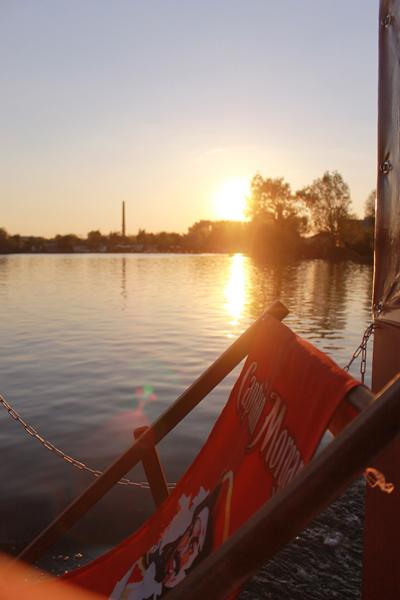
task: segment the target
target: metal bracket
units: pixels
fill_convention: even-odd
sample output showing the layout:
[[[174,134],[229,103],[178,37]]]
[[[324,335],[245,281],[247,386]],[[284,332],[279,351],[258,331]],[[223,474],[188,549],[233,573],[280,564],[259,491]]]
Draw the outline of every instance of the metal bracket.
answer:
[[[381,163],[379,167],[379,171],[384,175],[387,175],[393,168],[393,166],[389,159],[386,159]]]
[[[382,19],[381,24],[385,29],[388,29],[391,24],[393,20],[393,16],[389,13]]]

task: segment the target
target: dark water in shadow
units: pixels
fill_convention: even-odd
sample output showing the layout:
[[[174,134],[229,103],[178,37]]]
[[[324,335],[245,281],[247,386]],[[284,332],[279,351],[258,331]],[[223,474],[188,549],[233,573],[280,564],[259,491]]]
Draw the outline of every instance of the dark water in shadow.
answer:
[[[273,300],[279,298],[291,311],[286,321],[292,328],[332,356],[341,365],[347,363],[370,317],[372,267],[349,262],[335,264],[319,260],[283,265],[259,266],[244,256],[211,255],[23,255],[0,257],[0,391],[25,419],[62,450],[98,469],[104,468],[131,443],[133,429],[154,420],[227,346]],[[0,544],[22,546],[92,481],[89,475],[76,470],[38,444],[4,412],[0,411],[1,488],[0,505],[1,515]],[[97,554],[132,532],[154,510],[148,490],[117,486],[72,531],[66,540],[54,552],[84,552],[84,559]],[[169,481],[176,481],[197,453],[228,396],[235,375],[226,379],[159,447]],[[139,467],[128,475],[139,482],[145,478]]]

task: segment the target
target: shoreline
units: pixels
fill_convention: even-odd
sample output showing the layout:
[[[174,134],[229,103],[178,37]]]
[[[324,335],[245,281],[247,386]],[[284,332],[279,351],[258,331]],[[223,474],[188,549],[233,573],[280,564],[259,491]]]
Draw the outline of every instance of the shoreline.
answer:
[[[122,256],[130,255],[139,256],[144,256],[148,255],[155,256],[159,255],[182,256],[200,256],[204,255],[211,256],[218,256],[229,255],[227,256],[242,255],[251,258],[256,262],[262,264],[273,264],[277,263],[288,264],[295,261],[312,260],[324,260],[330,262],[342,262],[349,261],[361,264],[373,264],[373,255],[356,255],[352,252],[346,253],[339,250],[337,253],[326,255],[320,254],[304,255],[306,254],[280,256],[276,257],[268,256],[256,256],[248,252],[242,251],[233,252],[229,251],[199,251],[187,250],[167,251],[163,250],[157,251],[146,251],[142,252],[136,251],[119,250],[111,251],[99,251],[91,250],[75,252],[76,251],[40,251],[0,252],[0,257],[5,256],[18,256],[22,255],[37,256],[70,256],[74,255],[79,256],[91,255],[113,256],[117,255]]]

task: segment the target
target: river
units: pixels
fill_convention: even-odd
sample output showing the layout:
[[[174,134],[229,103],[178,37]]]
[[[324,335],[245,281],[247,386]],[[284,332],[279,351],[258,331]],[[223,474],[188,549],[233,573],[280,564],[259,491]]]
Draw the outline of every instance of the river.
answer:
[[[285,265],[259,265],[243,255],[18,255],[0,256],[0,391],[25,420],[63,451],[97,469],[102,469],[131,443],[133,429],[153,421],[274,299],[280,299],[291,311],[285,322],[343,365],[348,361],[370,319],[372,267],[351,262],[331,263],[323,260],[303,261]],[[5,549],[22,546],[93,480],[89,474],[77,470],[41,446],[2,410],[0,414],[1,504],[0,542]],[[104,551],[134,530],[154,509],[147,489],[117,486],[83,519],[53,553],[81,553],[84,561]],[[234,379],[233,373],[158,447],[169,481],[176,481],[197,453],[227,398]],[[128,476],[139,483],[145,478],[139,467]]]

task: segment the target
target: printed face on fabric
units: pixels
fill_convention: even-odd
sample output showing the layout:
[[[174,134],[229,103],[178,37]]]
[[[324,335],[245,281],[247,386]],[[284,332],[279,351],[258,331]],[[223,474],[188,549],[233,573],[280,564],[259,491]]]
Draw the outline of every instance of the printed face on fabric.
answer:
[[[196,496],[192,497],[182,496],[179,501],[180,509],[164,531],[159,542],[145,555],[141,557],[117,584],[109,598],[113,600],[144,600],[160,598],[165,592],[180,583],[191,569],[210,552],[213,540],[213,511],[221,490],[221,484],[211,493],[206,492],[202,487]]]
[[[184,579],[188,571],[202,551],[207,533],[207,527],[209,516],[209,509],[205,506],[198,515],[194,517],[193,521],[182,536],[173,544],[171,544],[172,548],[165,547],[166,560],[163,563],[164,576],[162,580],[163,585],[167,588],[172,588]]]

